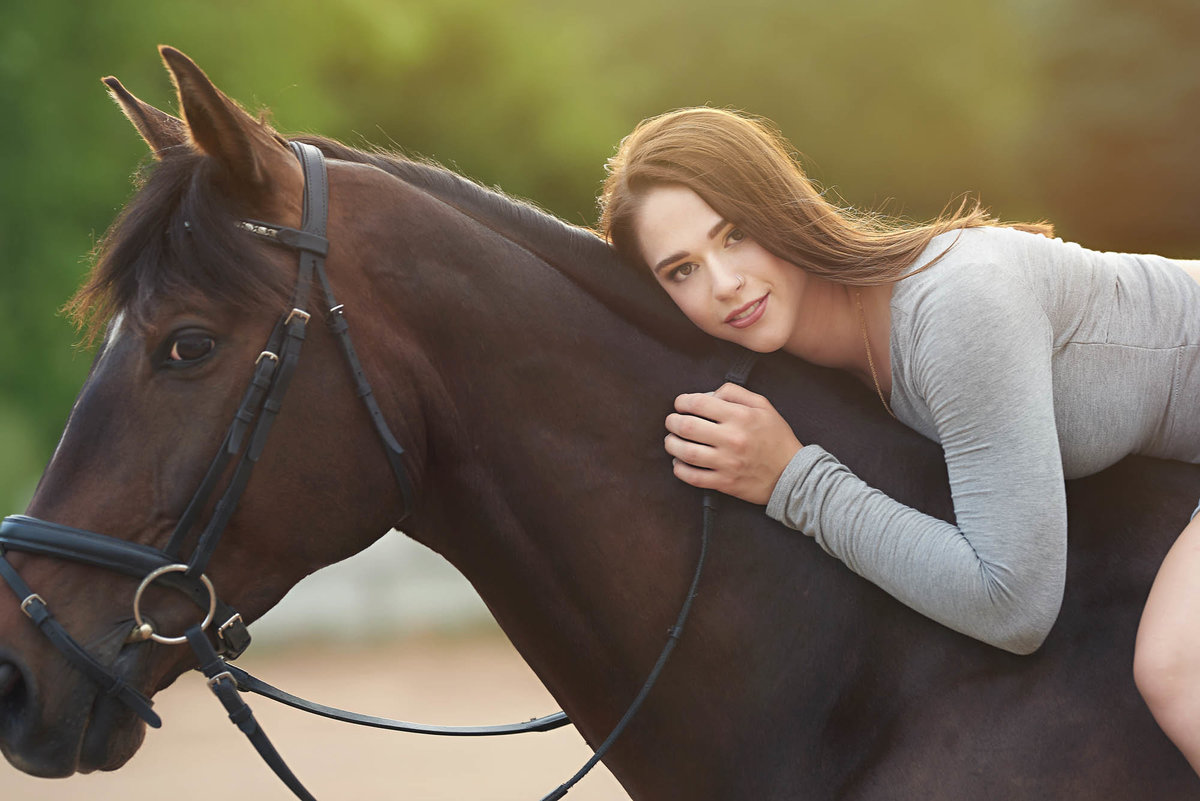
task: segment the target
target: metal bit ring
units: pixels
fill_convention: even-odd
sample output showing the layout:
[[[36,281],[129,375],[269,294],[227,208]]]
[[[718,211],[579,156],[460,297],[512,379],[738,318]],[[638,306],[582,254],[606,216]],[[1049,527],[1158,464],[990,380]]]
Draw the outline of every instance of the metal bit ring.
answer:
[[[168,573],[179,572],[186,573],[190,568],[185,564],[172,564],[155,569],[144,578],[135,593],[133,604],[133,615],[138,628],[144,627],[149,629],[149,639],[161,644],[172,645],[183,644],[187,642],[186,636],[168,637],[154,633],[151,625],[143,619],[140,609],[140,605],[143,593],[158,578]],[[202,574],[198,577],[210,595],[207,613],[200,625],[201,630],[206,630],[213,620],[215,615],[216,597],[213,585],[206,575]]]

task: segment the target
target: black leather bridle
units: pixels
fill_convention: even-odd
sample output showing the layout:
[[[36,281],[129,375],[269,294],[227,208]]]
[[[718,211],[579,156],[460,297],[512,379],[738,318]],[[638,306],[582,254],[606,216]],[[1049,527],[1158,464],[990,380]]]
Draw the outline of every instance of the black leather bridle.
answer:
[[[302,166],[305,184],[302,226],[298,229],[246,220],[238,224],[250,233],[299,252],[299,266],[291,309],[279,319],[255,364],[253,375],[215,457],[163,550],[19,514],[0,521],[0,575],[20,601],[20,608],[74,667],[106,694],[123,703],[153,728],[162,725],[149,700],[80,645],[53,616],[45,600],[30,588],[5,556],[12,550],[74,561],[123,573],[142,580],[133,598],[134,627],[125,642],[151,640],[164,644],[190,644],[213,691],[276,774],[300,799],[312,799],[273,747],[237,691],[253,692],[305,711],[356,724],[417,733],[459,736],[487,736],[551,730],[570,723],[562,712],[515,724],[471,727],[432,726],[357,714],[310,702],[277,689],[229,663],[247,649],[251,638],[239,614],[221,600],[204,573],[258,461],[297,365],[310,316],[307,310],[315,275],[329,307],[326,319],[340,346],[379,437],[403,497],[402,521],[413,510],[414,494],[401,447],[387,425],[351,341],[343,307],[336,302],[323,265],[327,252],[328,182],[324,157],[318,148],[297,141],[289,144]],[[704,493],[701,549],[689,591],[653,670],[619,723],[580,771],[542,800],[559,799],[598,763],[640,708],[681,635],[700,580],[715,508],[715,496]],[[203,621],[176,638],[160,634],[140,611],[143,593],[156,582],[184,593],[205,612]],[[182,551],[202,510],[207,506],[232,464],[232,474],[189,558],[182,562]],[[753,355],[744,353],[725,379],[743,384],[753,363]],[[205,632],[215,622],[215,648]]]

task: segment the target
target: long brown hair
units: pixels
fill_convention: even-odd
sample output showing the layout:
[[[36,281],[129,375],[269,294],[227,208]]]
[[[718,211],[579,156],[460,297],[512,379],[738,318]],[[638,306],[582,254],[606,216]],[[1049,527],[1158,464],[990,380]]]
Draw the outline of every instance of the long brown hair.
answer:
[[[1049,224],[1007,224],[998,222],[975,201],[965,200],[929,223],[914,224],[835,205],[816,187],[793,156],[790,144],[769,121],[738,112],[703,107],[678,110],[645,120],[621,142],[616,154],[606,162],[607,175],[599,201],[601,232],[630,263],[643,264],[634,226],[642,198],[651,187],[673,183],[690,188],[722,217],[741,228],[768,251],[816,275],[847,285],[871,285],[899,281],[935,235],[960,228],[1005,225],[1052,236]]]

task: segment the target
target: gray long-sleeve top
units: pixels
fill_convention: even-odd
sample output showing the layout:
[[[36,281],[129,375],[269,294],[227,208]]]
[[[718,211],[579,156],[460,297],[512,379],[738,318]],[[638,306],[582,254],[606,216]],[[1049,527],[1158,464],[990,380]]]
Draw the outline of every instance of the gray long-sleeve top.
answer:
[[[825,550],[905,604],[952,629],[1015,653],[1031,653],[1042,643],[1058,614],[1065,577],[1067,530],[1064,478],[1089,475],[1133,453],[1200,463],[1200,286],[1174,261],[1154,256],[1094,252],[1071,243],[1010,229],[982,228],[939,235],[914,265],[914,270],[950,248],[939,262],[894,284],[891,301],[892,409],[902,422],[943,445],[957,524],[951,525],[901,504],[865,484],[819,445],[803,446],[782,474],[767,505],[768,515],[815,538]]]

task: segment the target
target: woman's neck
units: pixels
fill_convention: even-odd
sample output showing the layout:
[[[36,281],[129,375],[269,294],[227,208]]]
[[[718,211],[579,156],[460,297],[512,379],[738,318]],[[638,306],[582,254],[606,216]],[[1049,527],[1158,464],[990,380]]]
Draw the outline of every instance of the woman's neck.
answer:
[[[851,373],[874,391],[877,377],[879,390],[886,397],[890,396],[891,385],[890,334],[890,314],[891,284],[857,287],[838,284],[822,279],[813,279],[804,296],[797,326],[784,350],[813,364],[841,369]],[[872,357],[869,361],[867,349],[868,341]],[[871,377],[873,362],[875,378]]]

